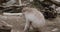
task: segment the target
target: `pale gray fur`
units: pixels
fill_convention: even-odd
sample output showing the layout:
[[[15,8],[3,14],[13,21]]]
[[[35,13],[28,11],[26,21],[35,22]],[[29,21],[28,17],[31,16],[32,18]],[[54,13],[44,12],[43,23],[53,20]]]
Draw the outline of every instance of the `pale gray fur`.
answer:
[[[41,27],[44,27],[45,26],[45,20],[43,14],[35,8],[25,7],[25,8],[24,7],[22,11],[23,11],[23,14],[24,14],[26,21],[26,25],[25,25],[24,31],[27,31],[30,26],[32,25],[34,28],[39,28],[41,30]],[[32,22],[30,23],[30,22]],[[30,25],[30,24],[32,24]]]

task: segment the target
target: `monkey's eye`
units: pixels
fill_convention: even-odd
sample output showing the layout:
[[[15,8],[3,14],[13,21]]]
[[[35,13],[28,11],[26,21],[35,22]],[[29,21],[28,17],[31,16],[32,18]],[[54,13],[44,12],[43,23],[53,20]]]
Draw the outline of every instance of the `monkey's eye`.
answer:
[[[23,9],[22,12],[27,12],[29,10],[27,9]]]
[[[23,8],[22,11],[23,12],[25,12]]]
[[[26,10],[22,10],[22,12],[26,12]]]

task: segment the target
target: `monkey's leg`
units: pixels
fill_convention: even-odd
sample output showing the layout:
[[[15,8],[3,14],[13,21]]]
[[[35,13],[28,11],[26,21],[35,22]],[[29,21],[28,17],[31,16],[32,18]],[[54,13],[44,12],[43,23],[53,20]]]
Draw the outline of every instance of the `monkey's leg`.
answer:
[[[41,32],[41,31],[38,27],[34,27],[32,24],[31,26],[33,30],[31,31],[36,32]]]

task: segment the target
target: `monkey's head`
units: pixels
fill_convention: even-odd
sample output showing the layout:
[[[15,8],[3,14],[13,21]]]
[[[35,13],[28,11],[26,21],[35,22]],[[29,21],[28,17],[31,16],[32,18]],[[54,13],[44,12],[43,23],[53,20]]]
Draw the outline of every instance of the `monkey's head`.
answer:
[[[24,7],[22,10],[22,12],[31,12],[31,8],[29,7]]]

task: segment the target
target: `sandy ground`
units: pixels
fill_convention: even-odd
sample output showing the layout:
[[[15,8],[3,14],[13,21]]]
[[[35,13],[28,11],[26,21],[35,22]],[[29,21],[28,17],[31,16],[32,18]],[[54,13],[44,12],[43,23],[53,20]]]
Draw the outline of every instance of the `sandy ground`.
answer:
[[[10,32],[23,32],[24,27],[25,23],[24,17],[20,16],[4,16],[0,15],[0,22],[3,21],[4,21],[13,26],[12,29],[12,31]],[[47,25],[45,31],[46,32],[60,32],[60,17],[58,16],[57,18],[50,20],[46,20]]]

